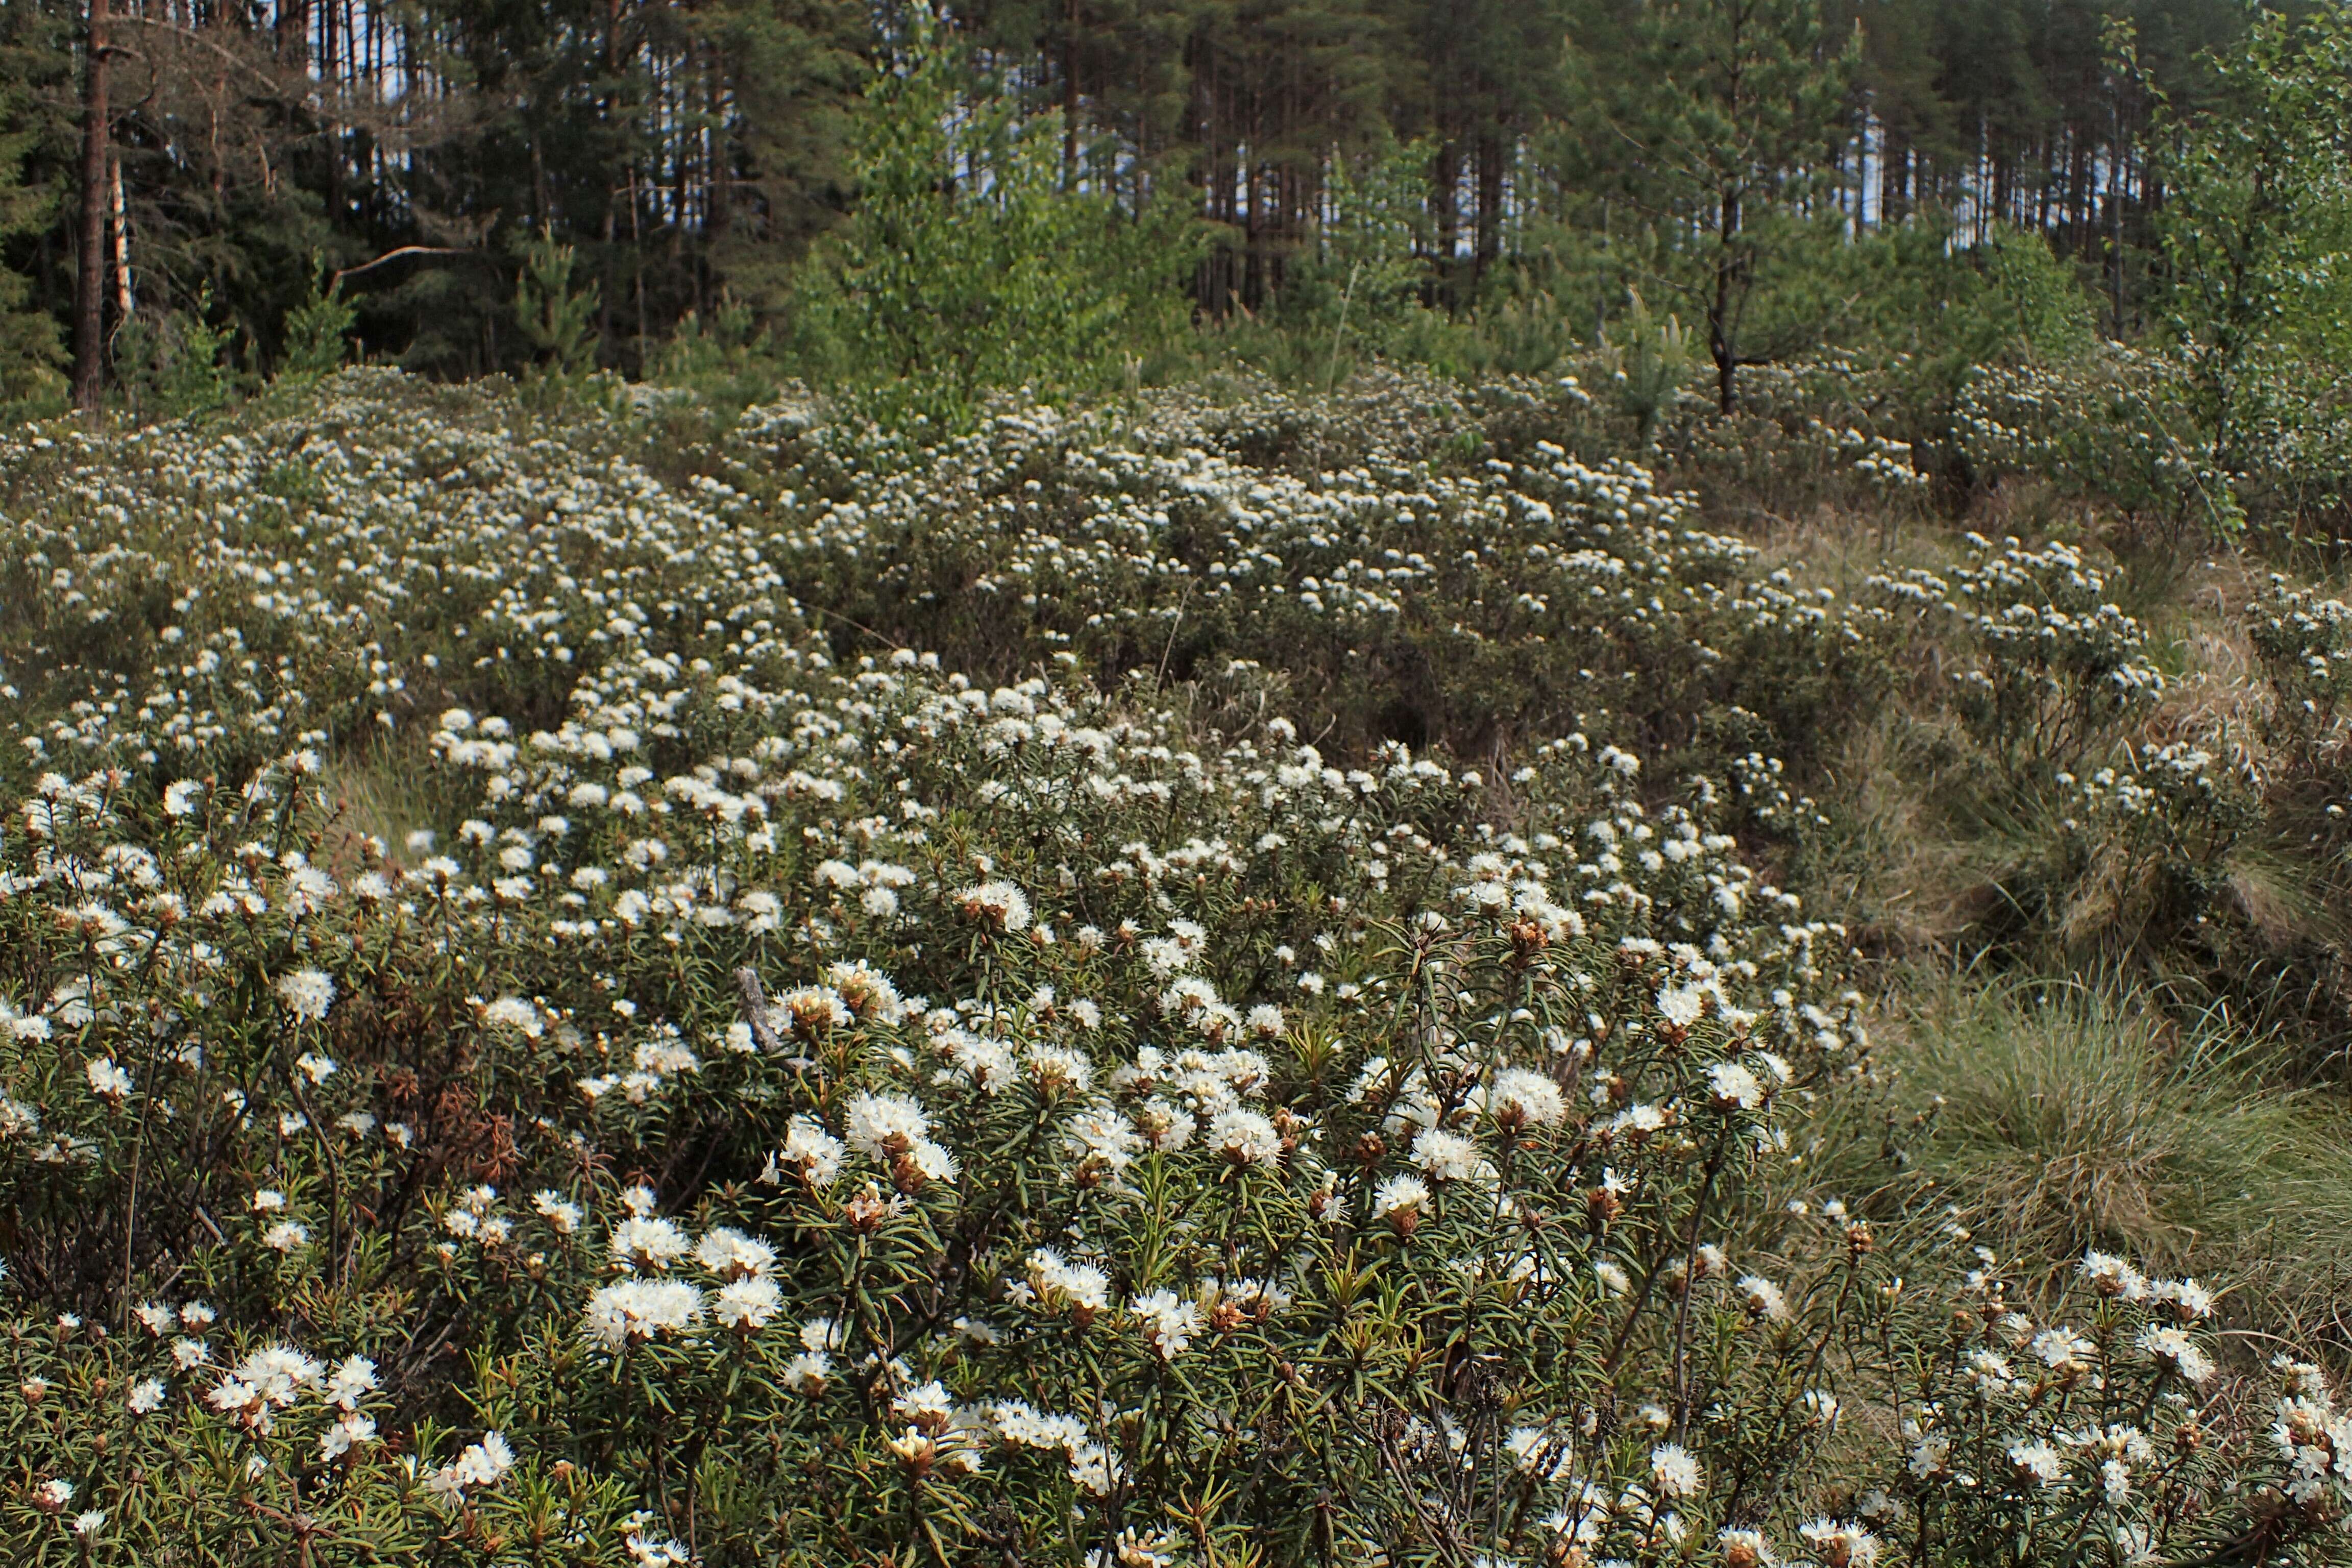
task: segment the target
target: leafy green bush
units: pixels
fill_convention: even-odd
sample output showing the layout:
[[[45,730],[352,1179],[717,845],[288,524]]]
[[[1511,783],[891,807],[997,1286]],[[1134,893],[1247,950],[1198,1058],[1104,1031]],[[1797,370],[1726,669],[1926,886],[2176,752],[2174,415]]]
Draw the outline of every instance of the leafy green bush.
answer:
[[[2172,546],[2205,538],[2231,539],[2246,525],[2242,477],[2214,460],[2190,413],[2183,365],[2173,356],[2107,344],[2088,360],[2053,367],[1989,368],[1970,380],[1960,395],[1955,418],[1958,448],[1981,481],[2023,474],[2052,481],[2072,495],[2105,502]]]
[[[1944,674],[1957,689],[1955,709],[1973,736],[2011,777],[2078,766],[2107,737],[2119,715],[2145,708],[2163,694],[2166,679],[2149,658],[2147,629],[2116,604],[2111,577],[2076,548],[2057,542],[2029,550],[2013,538],[1996,543],[1972,534],[1970,559],[1941,574],[1918,568],[1873,579],[1873,585],[1892,605],[1913,606],[1921,617],[1942,619],[1947,629],[1941,643],[1974,656]]]
[[[1181,302],[1166,285],[1189,267],[1199,244],[1192,224],[1171,198],[1130,214],[1108,196],[1067,185],[1058,117],[1023,118],[1010,96],[969,94],[970,69],[927,9],[915,11],[902,53],[876,74],[867,89],[857,139],[857,203],[804,300],[811,360],[868,387],[876,407],[893,418],[919,414],[944,429],[965,426],[984,391],[1024,385],[1055,395],[1109,384],[1126,354],[1147,354],[1183,320]]]
[[[346,364],[350,354],[349,338],[357,316],[356,306],[341,292],[340,279],[331,279],[322,259],[314,261],[313,285],[308,297],[287,316],[284,325],[285,339],[278,373],[299,379],[331,374]]]
[[[2092,306],[2072,268],[2055,258],[2043,237],[1995,225],[1979,242],[1964,244],[1947,217],[1928,215],[1864,236],[1843,258],[1854,319],[1850,331],[1856,353],[1892,358],[1906,395],[1925,417],[1948,416],[1952,402],[1978,370],[1992,367],[2063,367],[2080,361],[2096,347]]]
[[[873,636],[930,646],[961,666],[1008,671],[1068,651],[1099,669],[1187,679],[1244,658],[1276,668],[1314,695],[1301,720],[1352,746],[1392,738],[1477,754],[1523,735],[1590,725],[1618,742],[1677,749],[1733,709],[1761,715],[1791,748],[1808,743],[1818,717],[1867,698],[1875,666],[1838,605],[1793,579],[1774,579],[1745,541],[1694,527],[1692,500],[1622,459],[1586,465],[1541,435],[1573,389],[1553,386],[1465,408],[1444,383],[1373,378],[1339,399],[1299,398],[1260,384],[1220,402],[1185,389],[1070,415],[1008,407],[975,434],[910,453],[901,437],[856,421],[811,429],[805,405],[787,405],[791,445],[760,435],[723,469],[729,484],[754,495],[792,498],[775,539],[807,603],[837,616],[845,650]]]
[[[208,321],[212,300],[209,287],[200,289],[192,309],[138,314],[121,325],[113,348],[117,371],[132,417],[140,419],[175,419],[215,411],[226,405],[236,395],[239,377],[229,357],[236,335],[234,329]]]
[[[2250,641],[2280,700],[2273,716],[2277,725],[2312,752],[2329,747],[2341,734],[2345,698],[2352,692],[2352,606],[2322,590],[2298,585],[2282,574],[2274,574],[2248,614]]]

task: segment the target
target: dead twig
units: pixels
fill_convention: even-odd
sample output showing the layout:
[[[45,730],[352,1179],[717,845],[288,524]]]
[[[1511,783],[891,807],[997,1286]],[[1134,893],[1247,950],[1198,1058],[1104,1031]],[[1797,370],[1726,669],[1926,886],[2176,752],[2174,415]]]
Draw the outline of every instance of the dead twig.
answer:
[[[762,1053],[775,1055],[783,1053],[784,1043],[773,1027],[763,986],[757,973],[748,965],[737,969],[734,973],[743,1020],[751,1030],[754,1043]]]

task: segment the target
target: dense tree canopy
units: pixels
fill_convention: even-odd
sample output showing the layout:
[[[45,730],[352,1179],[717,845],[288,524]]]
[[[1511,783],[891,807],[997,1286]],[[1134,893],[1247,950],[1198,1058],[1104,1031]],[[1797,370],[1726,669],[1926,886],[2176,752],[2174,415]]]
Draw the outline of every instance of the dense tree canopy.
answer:
[[[979,0],[943,13],[971,91],[1030,117],[1058,113],[1059,182],[1131,218],[1188,208],[1207,237],[1179,289],[1208,321],[1354,299],[1325,264],[1366,171],[1409,168],[1407,224],[1420,302],[1453,315],[1536,288],[1589,328],[1626,307],[1629,283],[1707,328],[1727,397],[1739,360],[1773,353],[1788,317],[1819,319],[1823,302],[1774,300],[1775,258],[1804,237],[1843,239],[1930,214],[1966,244],[2005,226],[2041,235],[2097,286],[2113,332],[2147,322],[2163,187],[2155,135],[2226,89],[2211,64],[2245,33],[2247,12],[2223,0],[1802,0],[1647,6],[1619,0]],[[80,309],[97,311],[110,383],[131,381],[216,336],[241,372],[268,371],[284,353],[284,319],[327,274],[352,302],[365,353],[443,376],[518,368],[532,356],[512,312],[526,244],[541,234],[575,247],[580,281],[594,285],[597,361],[639,374],[688,316],[705,321],[730,297],[763,326],[805,332],[806,258],[858,200],[857,119],[872,74],[903,69],[912,13],[829,0],[0,0],[0,255],[9,387],[49,386]],[[1674,66],[1677,54],[1730,66],[1713,87]],[[100,145],[85,137],[90,89],[109,86]],[[98,235],[97,286],[76,284],[88,235]],[[1773,79],[1768,95],[1741,97],[1741,64]],[[2118,67],[2116,26],[2129,25],[2137,68]]]

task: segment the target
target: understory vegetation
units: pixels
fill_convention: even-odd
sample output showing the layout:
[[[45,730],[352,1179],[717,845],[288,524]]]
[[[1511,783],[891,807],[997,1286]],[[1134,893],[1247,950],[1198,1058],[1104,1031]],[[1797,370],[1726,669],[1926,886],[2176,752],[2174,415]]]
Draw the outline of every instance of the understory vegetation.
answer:
[[[231,416],[107,433],[31,425],[5,445],[7,820],[0,868],[0,1177],[7,1190],[7,1541],[25,1562],[2103,1563],[2326,1560],[2352,1498],[2352,1428],[2328,1392],[2346,1349],[2337,713],[2330,674],[2347,615],[2321,575],[2262,570],[2256,548],[2193,548],[2020,460],[1953,522],[1913,450],[1856,415],[1881,395],[1866,365],[1802,366],[1727,422],[1700,395],[1629,410],[1601,356],[1567,376],[1455,384],[1386,370],[1311,394],[1237,374],[1058,409],[1005,398],[947,439],[796,393],[728,415],[690,392],[431,386],[378,369],[282,383]]]

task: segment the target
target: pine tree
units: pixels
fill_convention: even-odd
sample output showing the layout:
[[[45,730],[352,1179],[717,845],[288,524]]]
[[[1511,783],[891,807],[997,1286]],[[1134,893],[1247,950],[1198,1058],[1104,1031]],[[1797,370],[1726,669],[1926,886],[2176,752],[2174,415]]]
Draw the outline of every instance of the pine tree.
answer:
[[[1719,406],[1727,413],[1737,402],[1738,371],[1802,347],[1801,310],[1767,321],[1758,308],[1781,264],[1835,228],[1836,215],[1828,202],[1834,153],[1849,124],[1848,87],[1860,58],[1859,36],[1837,39],[1826,26],[1820,0],[1665,0],[1633,17],[1621,58],[1583,59],[1602,112],[1584,126],[1597,166],[1652,226],[1650,271],[1656,285],[1680,298],[1705,324]]]
[[[30,294],[30,280],[0,264],[0,405],[37,406],[55,401],[67,388],[58,370],[63,362],[56,323],[46,312],[26,309]],[[57,206],[54,191],[27,184],[23,169],[37,131],[18,122],[25,96],[20,89],[0,87],[0,242],[37,232],[47,224]]]

